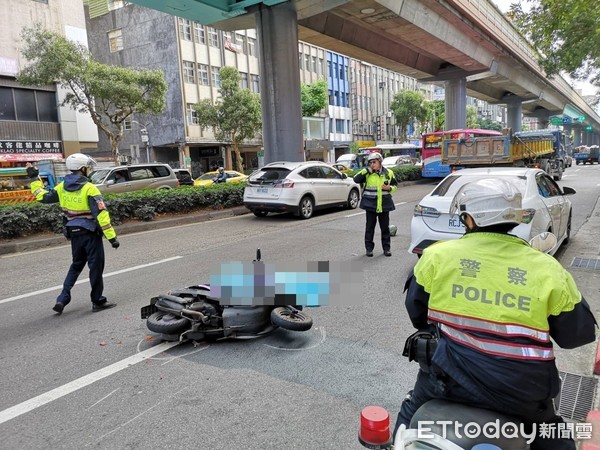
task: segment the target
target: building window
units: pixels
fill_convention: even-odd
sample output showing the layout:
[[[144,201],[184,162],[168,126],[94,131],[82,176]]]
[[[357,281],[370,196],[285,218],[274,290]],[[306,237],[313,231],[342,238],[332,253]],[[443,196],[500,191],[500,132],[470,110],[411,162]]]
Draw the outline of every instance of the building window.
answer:
[[[259,76],[257,75],[251,75],[252,87],[252,91],[256,93],[260,93],[260,89]]]
[[[23,89],[4,87],[0,87],[0,120],[9,120],[49,122],[58,123],[58,112],[55,92],[29,89]]]
[[[217,67],[211,67],[211,71],[213,87],[220,88],[221,84],[219,72],[219,68]]]
[[[187,19],[179,18],[178,19],[179,29],[180,39],[190,41],[192,40],[191,21]]]
[[[317,72],[320,74],[322,74],[323,68],[323,58],[319,58],[318,61],[318,65]]]
[[[310,71],[310,55],[306,54],[305,55],[305,61],[304,68],[306,71]]]
[[[240,78],[241,76],[240,85],[242,89],[248,89],[249,85],[248,84],[248,74],[244,72],[240,72]]]
[[[189,83],[195,83],[195,76],[194,63],[189,61],[183,61],[183,68],[184,82]]]
[[[117,52],[123,50],[123,44],[122,29],[116,29],[108,32],[109,47],[111,53]]]
[[[132,119],[129,117],[122,122],[123,126],[123,130],[127,131],[132,130]]]
[[[336,119],[335,122],[336,129],[336,133],[345,133],[345,129],[344,124],[345,126],[345,121],[341,119]]]
[[[249,37],[247,39],[248,56],[257,56],[256,47],[256,39]]]
[[[205,29],[203,25],[199,23],[195,22],[194,23],[194,31],[196,38],[196,42],[201,44],[205,44],[206,42]]]
[[[200,85],[209,86],[208,66],[203,64],[198,64],[198,82]]]
[[[246,41],[245,36],[241,35],[242,34],[235,33],[235,44],[241,49],[241,53],[245,54],[247,53],[245,41]]]
[[[312,56],[311,58],[312,62],[312,71],[316,73],[318,73],[317,61],[317,57],[316,56]]]
[[[40,3],[48,4],[48,0],[33,0]]]
[[[193,124],[197,125],[199,122],[197,112],[194,108],[194,104],[188,103],[186,107],[186,116],[187,124],[193,125],[191,124]]]
[[[216,29],[212,27],[207,27],[208,33],[208,41],[210,46],[214,47],[219,48],[218,34]]]
[[[109,0],[108,5],[108,7],[110,11],[125,7],[126,2],[122,0]],[[44,2],[47,3],[47,2],[48,1]]]

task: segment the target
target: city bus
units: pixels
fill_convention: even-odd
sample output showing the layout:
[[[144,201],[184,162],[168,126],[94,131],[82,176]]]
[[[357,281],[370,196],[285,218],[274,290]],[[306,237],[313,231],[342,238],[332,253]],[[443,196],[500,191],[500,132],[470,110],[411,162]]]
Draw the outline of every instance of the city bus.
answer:
[[[474,129],[455,129],[455,130],[431,132],[422,134],[422,177],[427,178],[442,178],[446,176],[450,173],[450,166],[442,163],[441,155],[442,143],[445,134],[450,136],[451,139],[491,136],[501,136],[503,133],[494,130]]]

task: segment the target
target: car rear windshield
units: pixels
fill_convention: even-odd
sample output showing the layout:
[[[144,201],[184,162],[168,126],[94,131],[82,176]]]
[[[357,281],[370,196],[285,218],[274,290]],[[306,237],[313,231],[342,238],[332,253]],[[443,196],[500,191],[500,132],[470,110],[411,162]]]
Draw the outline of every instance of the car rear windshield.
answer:
[[[431,196],[441,196],[439,197],[449,196],[453,197],[460,188],[466,183],[484,178],[480,175],[476,176],[462,176],[457,174],[455,175],[449,176],[438,185],[431,194]],[[502,178],[514,184],[520,192],[525,193],[526,187],[526,176],[502,176]],[[490,178],[495,178],[494,176],[490,176]]]
[[[285,168],[269,168],[265,167],[265,168],[259,170],[251,175],[247,181],[251,184],[272,184],[276,181],[286,178],[290,171],[289,169]]]

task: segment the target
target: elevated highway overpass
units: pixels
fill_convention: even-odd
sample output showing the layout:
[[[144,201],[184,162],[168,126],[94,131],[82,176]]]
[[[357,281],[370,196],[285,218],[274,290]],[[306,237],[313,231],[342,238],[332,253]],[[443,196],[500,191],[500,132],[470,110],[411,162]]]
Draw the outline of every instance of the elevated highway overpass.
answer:
[[[466,122],[466,95],[494,103],[506,104],[508,108],[508,125],[516,130],[520,129],[522,114],[538,117],[542,122],[554,115],[569,117],[575,136],[575,143],[600,143],[600,117],[562,77],[547,78],[538,63],[533,49],[519,32],[489,0],[298,0],[292,3],[281,0],[132,0],[136,3],[226,30],[257,28],[261,50],[261,92],[281,95],[285,88],[299,93],[297,39],[410,76],[424,82],[433,82],[446,87],[446,115],[448,128],[463,128]],[[283,122],[295,124],[302,120],[288,110],[299,104],[299,99],[287,98],[285,102],[263,101],[263,117],[267,118],[265,129],[271,126],[283,130]],[[264,131],[265,148],[301,142],[301,125],[297,131]]]

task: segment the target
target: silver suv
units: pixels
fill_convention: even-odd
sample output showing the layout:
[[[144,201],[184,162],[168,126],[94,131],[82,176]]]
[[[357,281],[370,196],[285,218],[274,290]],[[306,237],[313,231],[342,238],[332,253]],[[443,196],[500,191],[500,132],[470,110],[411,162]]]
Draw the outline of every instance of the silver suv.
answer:
[[[244,205],[258,217],[264,217],[270,212],[291,212],[303,219],[311,218],[315,209],[328,208],[338,206],[354,209],[358,206],[360,198],[359,185],[345,174],[322,162],[276,162],[268,164],[251,174],[246,181],[246,186],[244,190]]]
[[[100,191],[104,194],[111,193],[119,193],[135,191],[143,189],[169,189],[178,187],[179,182],[171,167],[166,164],[152,163],[150,164],[143,164],[120,166],[100,169],[95,171],[90,174],[90,181],[97,186]]]

